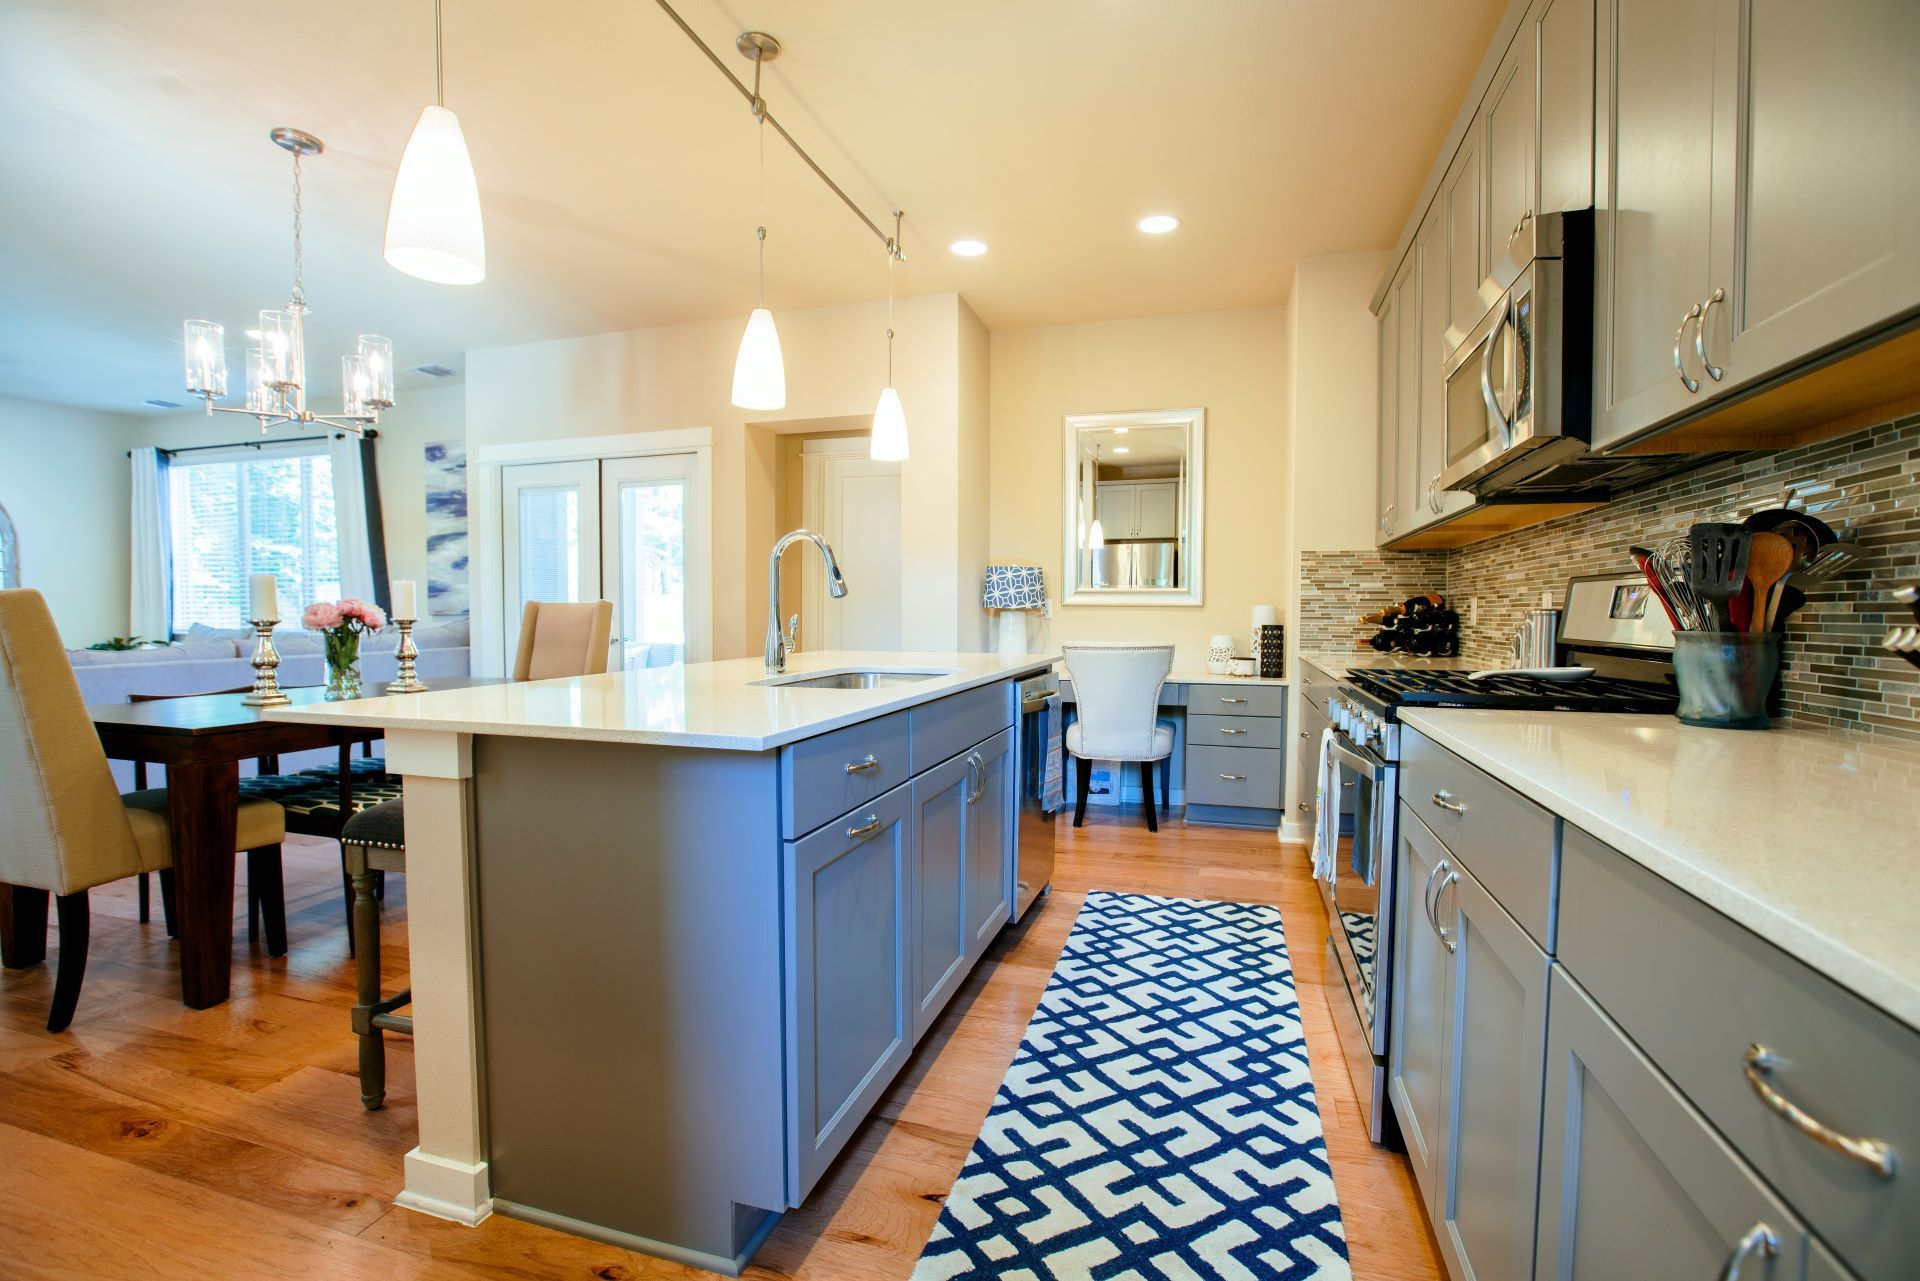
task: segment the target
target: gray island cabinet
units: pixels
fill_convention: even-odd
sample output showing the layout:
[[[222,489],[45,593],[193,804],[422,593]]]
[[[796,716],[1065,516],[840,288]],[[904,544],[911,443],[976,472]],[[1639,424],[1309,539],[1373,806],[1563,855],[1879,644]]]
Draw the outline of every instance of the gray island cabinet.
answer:
[[[342,704],[320,716],[381,725],[407,790],[408,913],[421,1145],[408,1155],[404,1206],[472,1223],[494,1210],[700,1267],[737,1275],[785,1211],[805,1201],[1013,913],[1016,827],[1016,681],[1052,665],[1048,656],[811,654],[796,656],[789,679],[857,667],[941,668],[930,677],[856,690],[768,685],[757,659]]]

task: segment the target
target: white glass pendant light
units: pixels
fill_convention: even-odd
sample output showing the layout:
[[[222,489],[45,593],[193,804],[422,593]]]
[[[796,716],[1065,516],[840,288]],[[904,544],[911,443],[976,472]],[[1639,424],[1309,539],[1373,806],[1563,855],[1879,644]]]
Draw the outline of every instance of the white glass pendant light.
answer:
[[[896,235],[888,247],[888,323],[886,331],[887,347],[888,381],[879,398],[873,418],[870,439],[870,459],[877,461],[905,461],[909,456],[909,440],[902,402],[893,383],[893,265],[899,252],[899,226],[902,215],[896,210]]]
[[[436,103],[424,107],[407,142],[394,182],[385,234],[384,258],[392,266],[408,275],[441,284],[472,284],[484,280],[486,268],[483,224],[477,182],[457,116],[445,108],[440,0],[435,0]]]
[[[733,380],[731,401],[736,407],[758,411],[780,410],[786,406],[786,390],[782,352],[773,318],[765,303],[764,252],[765,248],[764,111],[756,108],[758,122],[761,224],[756,230],[758,249],[759,304],[752,312],[739,346]]]
[[[1102,523],[1099,517],[1098,475],[1099,469],[1099,447],[1096,443],[1093,470],[1093,489],[1092,498],[1093,518],[1088,532],[1087,545],[1090,549],[1098,550],[1104,548],[1105,543]]]

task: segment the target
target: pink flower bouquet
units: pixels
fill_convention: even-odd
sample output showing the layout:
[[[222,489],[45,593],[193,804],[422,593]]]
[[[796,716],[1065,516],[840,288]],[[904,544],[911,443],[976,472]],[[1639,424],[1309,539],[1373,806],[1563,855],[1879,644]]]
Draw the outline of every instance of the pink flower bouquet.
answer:
[[[387,621],[384,612],[377,606],[352,598],[332,602],[316,602],[306,607],[301,618],[306,629],[323,632],[328,675],[326,699],[343,700],[358,697],[361,683],[357,665],[361,635],[384,628]]]

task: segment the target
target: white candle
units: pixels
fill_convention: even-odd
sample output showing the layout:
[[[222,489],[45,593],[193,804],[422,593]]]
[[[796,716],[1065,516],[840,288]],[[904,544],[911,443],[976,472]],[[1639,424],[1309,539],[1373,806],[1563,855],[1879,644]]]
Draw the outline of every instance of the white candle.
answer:
[[[268,572],[251,575],[250,582],[250,621],[279,621],[279,601],[276,577]]]
[[[412,580],[393,580],[391,584],[392,608],[392,617],[397,621],[417,621],[416,583]]]
[[[1272,605],[1255,605],[1252,611],[1252,624],[1255,628],[1268,625],[1277,625],[1277,608]]]

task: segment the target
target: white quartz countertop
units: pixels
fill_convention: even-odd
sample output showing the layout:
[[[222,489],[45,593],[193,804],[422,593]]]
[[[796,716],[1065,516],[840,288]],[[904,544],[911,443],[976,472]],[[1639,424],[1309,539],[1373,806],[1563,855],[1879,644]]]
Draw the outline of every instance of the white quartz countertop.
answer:
[[[1670,716],[1554,712],[1406,709],[1402,721],[1910,1026],[1920,1030],[1920,749],[1866,735],[1782,726],[1759,733],[1686,727]]]
[[[1044,653],[1009,659],[995,654],[825,651],[791,656],[784,678],[859,669],[939,671],[932,679],[868,690],[805,689],[760,684],[770,678],[760,657],[569,678],[444,690],[275,709],[266,714],[270,719],[367,728],[563,739],[743,751],[763,751],[969,689],[1046,670],[1059,656]]]
[[[1304,651],[1298,654],[1299,662],[1311,664],[1335,679],[1342,679],[1352,670],[1366,668],[1444,670],[1472,670],[1471,662],[1463,657],[1439,658],[1373,651],[1369,649],[1352,651]]]

